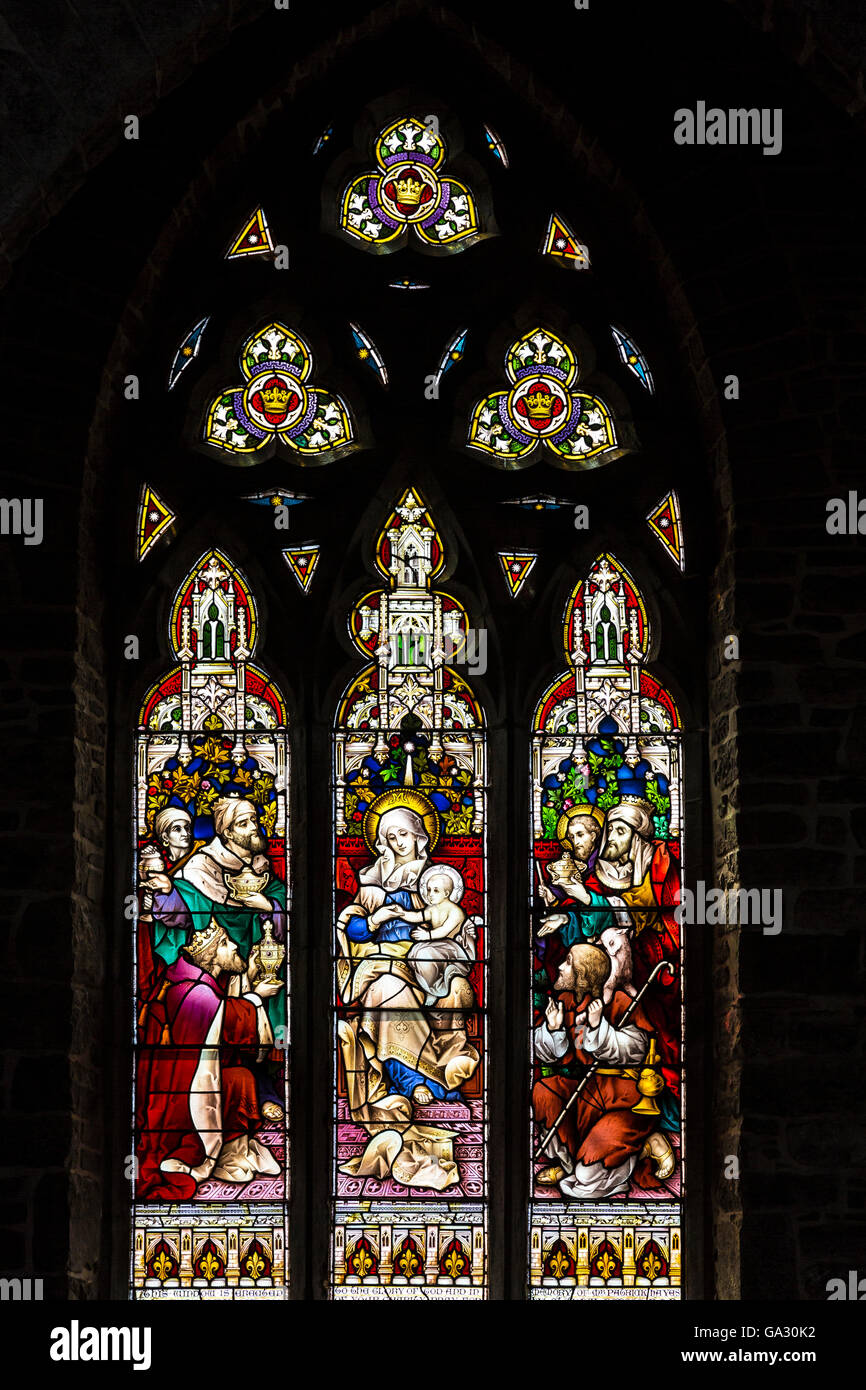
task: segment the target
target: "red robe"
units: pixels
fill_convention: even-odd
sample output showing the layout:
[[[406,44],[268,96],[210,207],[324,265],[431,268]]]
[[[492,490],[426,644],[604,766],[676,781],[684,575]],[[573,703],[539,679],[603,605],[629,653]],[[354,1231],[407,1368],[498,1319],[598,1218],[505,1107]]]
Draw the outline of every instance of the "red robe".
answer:
[[[253,1059],[258,1045],[257,1009],[249,1000],[226,997],[218,982],[182,955],[165,972],[142,1007],[139,1018],[140,1043],[137,1060],[137,1199],[152,1201],[178,1201],[192,1199],[199,1183],[191,1174],[160,1171],[160,1164],[169,1157],[195,1169],[217,1155],[222,1145],[244,1134],[252,1134],[261,1124],[254,1077],[246,1062]],[[224,1009],[218,1036],[213,1042],[214,1024],[219,1008]],[[215,1062],[202,1057],[209,1037],[208,1050],[218,1053]],[[209,1118],[203,1125],[203,1110]]]
[[[644,997],[642,1005],[656,1035],[662,1058],[662,1074],[673,1095],[679,1097],[681,1088],[680,1071],[681,1004],[680,983],[680,931],[673,914],[680,900],[679,842],[658,840],[654,842],[649,874],[654,901],[658,909],[655,922],[646,926],[632,939],[633,983],[639,993],[655,966],[664,959],[674,967],[674,973],[660,972]],[[594,871],[586,876],[585,886],[608,895],[622,896],[622,892],[601,884]]]
[[[575,1162],[587,1165],[600,1162],[608,1169],[619,1167],[629,1156],[640,1153],[647,1138],[657,1126],[658,1116],[633,1113],[633,1108],[641,1099],[636,1078],[596,1074],[586,1085],[556,1132]],[[532,1090],[533,1113],[543,1135],[547,1133],[580,1083],[577,1079],[553,1076],[537,1079]],[[580,1048],[584,1028],[576,1023],[576,1015],[583,1012],[590,1001],[588,994],[579,1005],[571,991],[557,996],[564,1009],[564,1025],[568,1033],[569,1050],[560,1061],[564,1066],[575,1059],[588,1069],[596,1060],[595,1056]],[[615,1028],[633,1001],[623,991],[616,991],[604,1010],[604,1015]],[[637,1163],[631,1180],[641,1188],[658,1187],[648,1158]],[[650,1034],[655,1028],[639,1004],[628,1023]]]

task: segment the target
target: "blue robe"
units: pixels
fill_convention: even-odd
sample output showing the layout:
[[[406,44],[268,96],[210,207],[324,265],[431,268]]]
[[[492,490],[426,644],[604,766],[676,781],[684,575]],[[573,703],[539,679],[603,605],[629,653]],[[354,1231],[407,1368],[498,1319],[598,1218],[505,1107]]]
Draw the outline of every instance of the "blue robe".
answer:
[[[398,1094],[411,1098],[416,1087],[425,1086],[438,1101],[458,1102],[462,1099],[459,1090],[447,1091],[445,1087],[402,1062],[392,1059],[386,1059],[383,1064],[389,1083],[389,1094]],[[397,942],[411,939],[412,924],[396,916],[378,927],[370,928],[367,917],[357,914],[350,919],[345,928],[347,938],[354,942]],[[386,892],[384,904],[396,905],[407,910],[413,910],[413,895],[407,888]]]
[[[397,942],[411,939],[412,924],[399,917],[393,918],[378,927],[370,928],[368,920],[365,916],[359,914],[353,916],[348,922],[345,928],[347,938],[354,942],[365,943],[370,941],[383,942]],[[383,905],[396,905],[408,910],[413,910],[413,894],[407,889],[398,889],[386,893]]]

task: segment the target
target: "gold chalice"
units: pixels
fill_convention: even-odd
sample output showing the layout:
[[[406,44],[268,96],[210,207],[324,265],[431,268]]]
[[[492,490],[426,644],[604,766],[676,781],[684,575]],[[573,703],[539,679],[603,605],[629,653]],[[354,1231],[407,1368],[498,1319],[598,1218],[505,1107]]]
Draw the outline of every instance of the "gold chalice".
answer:
[[[263,928],[263,939],[250,951],[249,966],[257,965],[262,974],[256,974],[256,983],[274,983],[279,981],[278,972],[286,956],[285,946],[274,940],[272,923],[265,922]]]
[[[267,869],[257,874],[251,867],[247,866],[236,872],[224,871],[224,881],[228,889],[231,902],[235,905],[245,905],[247,899],[262,892],[269,880],[270,875]]]

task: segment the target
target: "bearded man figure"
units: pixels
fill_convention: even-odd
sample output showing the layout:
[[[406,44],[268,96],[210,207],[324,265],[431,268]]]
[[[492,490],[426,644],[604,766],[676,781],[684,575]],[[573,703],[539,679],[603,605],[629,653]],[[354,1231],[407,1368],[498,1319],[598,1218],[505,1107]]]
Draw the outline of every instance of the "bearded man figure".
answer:
[[[627,1192],[631,1182],[642,1188],[653,1187],[673,1171],[675,1160],[670,1144],[656,1128],[658,1116],[633,1111],[642,1098],[638,1086],[639,1071],[648,1054],[654,1027],[639,1003],[626,1024],[621,1021],[634,1000],[618,989],[607,1004],[601,999],[611,964],[605,951],[590,945],[573,945],[561,967],[545,1015],[534,1031],[534,1054],[537,1062],[589,1068],[595,1061],[602,1064],[571,1105],[545,1146],[554,1163],[536,1175],[541,1185],[558,1185],[562,1194],[572,1199],[604,1199]],[[543,1135],[553,1128],[581,1081],[570,1076],[547,1075],[536,1080],[532,1093],[533,1112]]]
[[[264,1004],[284,987],[282,981],[259,980],[260,962],[245,963],[224,928],[214,921],[196,934],[152,989],[139,1014],[140,1047],[136,1074],[138,1151],[137,1197],[148,1200],[179,1201],[193,1198],[200,1184],[210,1178],[244,1184],[257,1175],[276,1175],[282,1170],[268,1149],[255,1135],[263,1121],[253,1069],[275,1042]],[[224,983],[243,977],[248,990],[241,997],[230,997]]]
[[[600,944],[611,958],[612,970],[605,987],[605,1002],[620,987],[633,994],[631,942],[633,927],[624,902],[601,885],[595,873],[604,825],[604,814],[587,802],[573,807],[561,817],[557,832],[565,851],[562,859],[548,866],[552,887],[540,880],[538,892],[545,904],[558,910],[546,916],[538,930],[538,937],[544,941],[539,947],[539,957],[552,984],[557,969],[572,945],[584,943]]]
[[[153,951],[163,965],[171,965],[194,932],[203,930],[212,918],[222,925],[245,961],[263,937],[263,922],[272,922],[274,940],[286,941],[286,885],[273,874],[267,855],[267,840],[260,830],[255,805],[239,797],[218,798],[213,807],[214,837],[191,855],[174,874],[149,875],[146,888],[153,891]],[[283,1023],[283,1001],[274,999],[268,1012],[275,1029]],[[262,883],[267,893],[250,888],[241,875],[248,875]]]
[[[673,970],[658,977],[645,1006],[667,1059],[662,1071],[672,1097],[680,1097],[679,1067],[679,929],[674,914],[680,899],[679,843],[655,838],[653,806],[641,798],[627,798],[607,813],[603,843],[595,867],[595,879],[603,892],[617,896],[628,910],[633,929],[632,966],[633,983],[639,991],[659,962],[668,961]]]
[[[266,853],[267,841],[260,829],[255,804],[238,796],[217,798],[212,809],[215,835],[187,859],[177,861],[180,867],[146,877],[142,884],[152,897],[154,981],[177,961],[184,947],[213,921],[223,928],[244,962],[254,963],[260,954],[264,923],[271,923],[274,941],[286,941],[286,884],[273,873]],[[281,1056],[275,1049],[269,1058],[254,1068],[263,1115],[269,1120],[282,1120],[284,1109]],[[278,1038],[282,1036],[286,1021],[285,998],[274,991],[268,997],[266,1006],[271,1028]],[[246,973],[238,972],[229,981],[228,992],[236,998],[250,987]]]

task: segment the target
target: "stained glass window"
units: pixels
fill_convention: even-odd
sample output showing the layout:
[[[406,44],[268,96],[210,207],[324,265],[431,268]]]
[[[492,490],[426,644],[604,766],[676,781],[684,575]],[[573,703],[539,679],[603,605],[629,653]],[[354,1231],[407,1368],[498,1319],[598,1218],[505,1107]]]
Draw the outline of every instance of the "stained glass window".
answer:
[[[252,503],[257,506],[277,508],[281,507],[292,508],[300,505],[305,501],[309,500],[309,494],[290,492],[280,488],[276,488],[251,494],[246,494],[243,499]]]
[[[257,207],[246,221],[231,243],[226,253],[226,259],[232,260],[257,255],[271,254],[274,250],[274,244],[263,207]]]
[[[439,358],[434,376],[437,389],[443,377],[454,365],[462,360],[465,352],[468,329],[461,327],[448,341]]]
[[[562,467],[590,467],[620,456],[625,448],[617,446],[617,434],[609,411],[601,399],[574,389],[581,370],[576,352],[562,337],[539,326],[525,333],[509,345],[505,358],[505,372],[510,387],[493,391],[475,403],[466,444],[491,456],[503,467],[522,466],[545,446]]]
[[[658,538],[666,552],[674,560],[681,572],[685,566],[683,532],[678,494],[675,490],[671,490],[655,505],[646,518],[652,532]]]
[[[132,1272],[135,1298],[284,1298],[288,1289],[287,1230],[288,859],[286,714],[282,696],[254,661],[258,624],[255,600],[245,579],[226,556],[215,549],[203,554],[176,593],[168,634],[177,665],[148,691],[141,708],[136,748],[134,822],[138,910],[135,922],[135,1188]]]
[[[588,270],[590,266],[590,259],[588,247],[578,239],[566,221],[558,214],[551,214],[548,220],[541,246],[541,253],[553,258],[563,265],[567,265],[579,270]]]
[[[334,890],[335,1074],[332,1294],[333,1298],[481,1299],[487,1290],[486,1051],[486,783],[484,717],[470,686],[456,670],[470,637],[466,612],[456,600],[433,586],[445,563],[441,539],[420,495],[412,489],[404,493],[379,538],[375,564],[388,585],[367,593],[352,607],[349,635],[367,662],[340,702],[334,737]]]
[[[176,516],[154,490],[148,484],[144,484],[140,491],[137,525],[137,557],[141,562],[160,540],[170,535]]]
[[[359,360],[366,363],[373,371],[383,386],[388,387],[388,375],[387,368],[380,352],[371,338],[357,323],[352,322],[349,326]]]
[[[611,325],[611,332],[617,347],[620,359],[651,395],[655,389],[652,374],[645,356],[630,337],[623,330]]]
[[[534,715],[531,774],[533,883],[531,1102],[532,1191],[529,1228],[530,1297],[534,1299],[676,1298],[680,1297],[683,1170],[681,1061],[682,1009],[680,934],[675,915],[682,869],[682,769],[680,717],[671,695],[645,668],[650,636],[647,608],[632,577],[612,555],[602,553],[574,589],[565,608],[563,636],[568,669],[545,690]]]
[[[334,127],[332,123],[326,127],[319,136],[316,141],[312,152],[314,156],[319,154],[333,136]]]
[[[322,455],[338,456],[355,447],[351,411],[339,395],[312,383],[313,356],[307,341],[281,322],[272,322],[253,333],[245,342],[240,353],[240,368],[244,384],[223,390],[210,404],[202,434],[206,443],[239,456],[237,463],[256,463],[271,453],[277,440],[297,462],[318,461]],[[243,455],[259,455],[248,460]]]
[[[503,499],[503,505],[513,505],[529,511],[559,511],[565,508],[573,508],[574,504],[568,499],[557,497],[551,494],[540,493],[517,498]]]
[[[168,389],[172,390],[183,372],[199,353],[201,345],[202,337],[209,321],[209,316],[205,316],[195,324],[179,346],[173,359],[169,374]]]
[[[438,131],[438,121],[405,114],[381,131],[374,143],[375,168],[355,175],[343,189],[339,221],[341,231],[349,238],[372,252],[389,252],[401,248],[409,240],[421,249],[461,250],[480,240],[479,216],[475,197],[468,186],[450,175],[442,176],[448,153],[444,137]]]
[[[509,166],[509,159],[503,142],[496,132],[488,125],[483,125],[483,133],[488,149],[506,170]]]
[[[321,548],[318,544],[313,543],[288,549],[281,552],[292,574],[304,593],[308,591],[318,564]]]
[[[509,552],[499,552],[499,558],[509,595],[514,599],[519,594],[526,580],[534,567],[538,557],[537,552],[521,551],[511,551]]]
[[[488,1164],[488,749],[485,713],[473,687],[479,633],[445,583],[444,521],[413,485],[407,462],[384,506],[394,505],[368,557],[375,574],[346,601],[349,638],[359,656],[325,745],[305,745],[298,818],[314,821],[315,787],[330,777],[332,913],[309,921],[310,942],[331,947],[332,1005],[310,1023],[311,1069],[329,1067],[330,1093],[310,1078],[311,1105],[330,1107],[330,1161],[302,1173],[314,1214],[302,1265],[327,1271],[330,1299],[484,1299],[525,1275],[530,1298],[679,1297],[683,1176],[679,932],[674,918],[682,856],[680,720],[674,700],[649,671],[650,617],[636,581],[614,555],[601,553],[568,597],[564,619],[565,669],[539,699],[531,736],[531,972],[523,947],[500,967],[504,998],[526,1001],[523,1067],[532,1098],[505,1096],[504,1126],[517,1125],[518,1161],[531,1176],[527,1247],[507,1149]],[[248,581],[222,550],[207,550],[179,586],[170,618],[174,668],[148,692],[141,710],[135,766],[136,916],[134,1297],[145,1298],[287,1297],[289,873],[319,875],[323,866],[289,859],[287,726],[283,698],[255,661],[258,609]],[[290,465],[329,463],[373,442],[384,459],[417,428],[419,401],[399,388],[405,365],[382,356],[412,305],[381,293],[432,289],[437,318],[416,326],[415,366],[457,389],[492,322],[503,324],[502,285],[493,308],[479,279],[469,308],[453,266],[426,261],[436,281],[363,274],[341,313],[312,302],[287,320],[252,317],[231,348],[238,370],[222,371],[203,302],[178,319],[165,355],[173,408],[203,368],[210,384],[193,431],[222,481],[213,496],[269,567],[284,670],[296,662],[301,685],[326,673],[311,632],[327,634],[328,583],[343,585],[353,546],[351,514],[367,502],[346,473],[297,492]],[[589,251],[560,214],[524,205],[520,214],[530,282],[506,333],[494,333],[501,368],[468,380],[451,413],[430,411],[429,447],[447,413],[451,444],[465,449],[455,534],[468,534],[509,644],[562,557],[562,536],[585,508],[541,476],[535,490],[482,486],[486,465],[593,470],[638,447],[627,401],[651,409],[652,375],[636,343],[588,303],[584,326],[572,323],[540,292],[562,267],[589,270]],[[335,263],[364,270],[356,250],[443,253],[471,247],[494,229],[486,172],[460,151],[456,124],[370,106],[367,147],[320,174]],[[138,494],[136,574],[148,578],[193,510],[184,481],[155,472]],[[214,255],[247,258],[274,250],[267,218],[252,196],[236,208]],[[677,495],[661,478],[636,518],[682,569],[682,528]],[[222,322],[243,322],[245,270],[219,262],[237,297],[219,310]],[[502,1261],[489,1265],[490,1196],[507,1230]],[[227,465],[255,466],[264,476],[232,489]],[[296,1274],[294,1296],[322,1297],[323,1283]],[[488,156],[509,167],[502,141],[484,126]],[[341,127],[329,123],[314,146],[319,155]],[[523,840],[526,812],[515,806],[512,829]],[[506,761],[493,781],[504,790],[513,770]],[[451,486],[448,460],[436,485]]]

